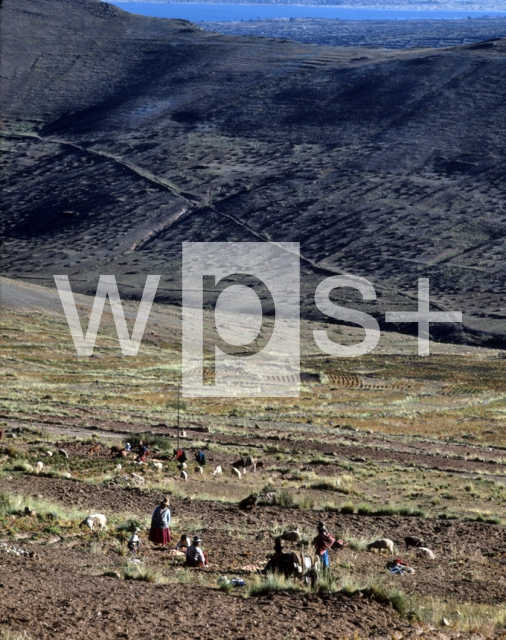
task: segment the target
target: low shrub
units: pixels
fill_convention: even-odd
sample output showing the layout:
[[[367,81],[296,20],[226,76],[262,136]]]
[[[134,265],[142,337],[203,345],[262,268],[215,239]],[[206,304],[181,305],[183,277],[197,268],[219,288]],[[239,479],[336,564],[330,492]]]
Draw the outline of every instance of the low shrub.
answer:
[[[259,596],[278,591],[302,591],[305,589],[301,584],[290,579],[286,579],[283,575],[268,573],[266,577],[260,576],[254,576],[244,593],[245,597],[252,596]]]

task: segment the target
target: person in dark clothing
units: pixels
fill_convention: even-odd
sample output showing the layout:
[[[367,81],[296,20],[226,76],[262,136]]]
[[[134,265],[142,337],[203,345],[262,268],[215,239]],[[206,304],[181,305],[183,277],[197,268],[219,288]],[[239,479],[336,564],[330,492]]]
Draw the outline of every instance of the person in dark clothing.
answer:
[[[136,461],[139,462],[145,462],[146,460],[146,456],[150,454],[149,453],[147,446],[144,445],[143,441],[140,441],[138,445],[137,452],[137,456]]]
[[[203,451],[199,451],[194,454],[194,456],[196,461],[200,466],[204,466],[206,463],[206,457]]]

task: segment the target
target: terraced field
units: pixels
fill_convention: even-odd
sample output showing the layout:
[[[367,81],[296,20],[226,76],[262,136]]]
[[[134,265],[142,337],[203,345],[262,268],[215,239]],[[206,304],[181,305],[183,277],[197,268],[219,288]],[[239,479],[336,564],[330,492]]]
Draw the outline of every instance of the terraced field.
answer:
[[[347,360],[316,359],[306,342],[300,399],[182,399],[182,445],[190,457],[200,449],[208,455],[204,475],[194,474],[190,463],[188,481],[182,481],[172,452],[177,443],[176,388],[180,377],[179,310],[165,306],[154,308],[138,358],[121,358],[111,316],[106,312],[93,358],[77,359],[55,291],[3,279],[1,428],[5,437],[0,443],[0,553],[3,598],[0,604],[0,623],[40,638],[66,638],[71,624],[73,637],[126,637],[151,636],[153,621],[162,615],[161,628],[210,638],[222,627],[229,637],[280,637],[288,627],[291,637],[366,637],[396,633],[398,637],[452,637],[462,633],[484,638],[504,633],[504,602],[506,598],[506,448],[504,444],[504,395],[500,351],[437,344],[435,354],[413,368],[412,338],[386,333],[381,355]],[[297,583],[282,583],[280,592],[266,590],[255,570],[266,565],[276,534],[298,526],[310,542],[320,518],[339,539],[351,541],[344,550],[331,552],[332,574],[313,592]],[[170,495],[174,535],[201,534],[210,558],[209,570],[183,569],[181,558],[146,542],[150,513],[162,495]],[[393,576],[386,569],[387,558],[365,551],[366,543],[380,536],[393,539],[397,554],[416,569],[413,575]],[[110,446],[141,437],[148,442],[153,454],[146,465],[111,458]],[[144,542],[137,566],[130,563],[124,544],[132,521],[140,525]],[[90,512],[106,513],[110,527],[104,534],[89,534],[76,526]],[[421,558],[404,547],[405,535],[420,535],[436,555],[435,561]],[[231,463],[247,454],[261,459],[264,465],[238,479],[231,474]],[[244,513],[236,505],[251,494],[273,493],[275,502]],[[227,595],[217,587],[221,575],[244,577],[247,586]],[[201,605],[195,628],[181,611],[182,602],[195,597]],[[2,555],[1,542],[35,553],[35,558]],[[79,308],[84,317],[90,312],[91,299],[79,295]],[[34,597],[21,607],[17,595],[21,588]],[[338,338],[352,341],[357,335],[345,328]],[[303,322],[302,335],[309,335],[316,324]],[[127,317],[133,319],[136,303],[126,303]],[[211,473],[218,464],[225,473],[216,479]],[[405,355],[387,356],[393,345]],[[39,602],[42,592],[46,615],[41,617]],[[158,459],[163,465],[161,473],[151,464]],[[40,473],[33,471],[39,460],[45,465]],[[139,621],[134,604],[144,613]],[[45,514],[58,512],[56,521]],[[68,458],[56,453],[64,447]]]

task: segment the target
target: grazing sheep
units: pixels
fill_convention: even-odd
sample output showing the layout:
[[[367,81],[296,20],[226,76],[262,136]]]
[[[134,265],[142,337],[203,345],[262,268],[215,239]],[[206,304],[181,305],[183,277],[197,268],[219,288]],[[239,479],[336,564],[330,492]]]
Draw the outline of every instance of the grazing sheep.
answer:
[[[84,520],[80,524],[81,527],[86,526],[92,531],[99,530],[100,532],[107,528],[106,525],[107,520],[105,515],[101,514],[91,514]]]
[[[180,474],[180,478],[184,480],[186,482],[188,479],[188,475],[186,471],[182,470]]]
[[[371,550],[376,549],[381,553],[382,550],[386,550],[393,555],[394,551],[394,544],[392,540],[388,539],[379,539],[367,545],[367,550]]]
[[[34,469],[31,465],[27,464],[25,466],[25,471],[31,473],[35,470]]]
[[[301,538],[302,534],[298,527],[294,530],[288,531],[283,532],[278,538],[282,540],[293,542],[298,542]]]
[[[70,473],[68,472],[63,472],[62,475],[62,477],[64,477],[68,479],[70,479],[72,477]]]
[[[195,473],[199,474],[203,474],[203,468],[200,466],[196,466],[194,470],[195,472]]]
[[[63,449],[59,449],[58,451],[59,455],[61,455],[68,459],[69,457],[67,452]]]
[[[242,476],[241,472],[236,468],[234,466],[231,471],[232,475],[235,476],[240,479]]]
[[[122,466],[123,465],[119,464],[115,467],[114,471],[117,473],[121,471],[122,470]]]
[[[221,466],[217,466],[214,471],[212,475],[213,475],[213,477],[221,476],[222,474],[222,468]]]
[[[40,461],[36,463],[35,469],[37,474],[41,472],[43,470],[44,466],[44,464]]]
[[[424,542],[421,538],[413,536],[406,536],[404,539],[407,550],[411,547],[422,547],[424,546]]]
[[[417,555],[424,558],[434,560],[436,556],[435,555],[433,551],[425,547],[418,547],[416,551]]]
[[[52,457],[53,456],[53,452],[51,451],[47,451],[46,454],[48,457]]]
[[[256,506],[258,498],[255,494],[251,494],[251,495],[244,499],[239,502],[238,506],[240,509],[247,510],[251,510]]]
[[[163,468],[163,464],[159,462],[155,462],[154,461],[153,466],[157,471],[161,472]]]
[[[178,469],[182,471],[183,470],[187,468],[187,464],[184,462],[179,465],[178,464]]]

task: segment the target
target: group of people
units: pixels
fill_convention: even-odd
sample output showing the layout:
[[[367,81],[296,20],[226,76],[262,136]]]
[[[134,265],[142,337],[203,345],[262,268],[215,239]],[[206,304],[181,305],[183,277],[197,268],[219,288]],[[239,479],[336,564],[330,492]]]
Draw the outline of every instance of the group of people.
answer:
[[[162,501],[157,505],[152,514],[151,523],[148,539],[153,543],[164,547],[172,542],[170,527],[171,520],[170,501],[168,497],[164,497]],[[176,546],[176,550],[185,549],[186,566],[195,568],[208,567],[208,555],[201,547],[202,539],[196,535],[191,542],[186,534],[183,534]],[[130,551],[135,554],[140,550],[141,542],[139,535],[141,531],[139,528],[135,528],[133,533],[128,542],[127,546]]]
[[[170,502],[169,497],[164,497],[153,511],[148,539],[153,543],[164,547],[170,544],[172,540],[170,529],[171,519]],[[191,541],[184,533],[176,545],[176,550],[185,549],[186,567],[208,567],[208,555],[201,547],[202,539],[196,534]],[[320,521],[317,525],[317,534],[313,541],[315,552],[320,558],[322,570],[329,570],[330,566],[329,551],[335,543],[335,539],[328,531],[324,523]],[[279,567],[283,552],[281,540],[276,537],[274,552],[265,570],[276,571]],[[139,535],[140,529],[136,528],[128,542],[128,548],[134,554],[139,550],[141,543]],[[181,463],[188,459],[184,450],[180,449],[174,452],[174,457]],[[201,451],[195,453],[195,461],[202,466],[206,464],[205,454]],[[138,449],[138,458],[143,459],[148,453],[147,449],[141,440]]]

